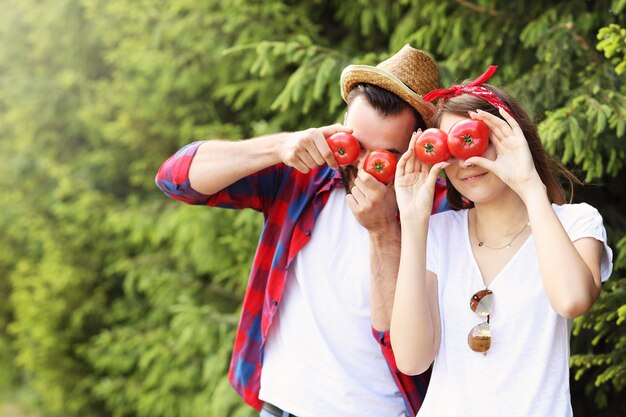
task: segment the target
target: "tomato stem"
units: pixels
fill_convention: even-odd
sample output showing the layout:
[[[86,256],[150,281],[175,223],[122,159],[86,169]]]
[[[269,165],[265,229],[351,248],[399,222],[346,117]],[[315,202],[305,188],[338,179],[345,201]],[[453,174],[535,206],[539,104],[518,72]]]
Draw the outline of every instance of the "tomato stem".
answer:
[[[472,134],[466,134],[462,135],[464,145],[469,147],[473,143],[473,139],[471,135]]]

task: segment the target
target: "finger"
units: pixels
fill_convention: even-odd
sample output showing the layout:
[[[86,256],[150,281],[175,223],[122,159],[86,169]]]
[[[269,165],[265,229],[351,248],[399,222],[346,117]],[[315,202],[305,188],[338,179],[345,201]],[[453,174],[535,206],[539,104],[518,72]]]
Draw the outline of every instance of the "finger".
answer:
[[[354,183],[368,200],[372,189],[374,189],[375,183],[379,183],[371,175],[361,169],[354,180]]]
[[[427,180],[430,184],[434,184],[440,172],[448,166],[451,164],[445,160],[444,162],[440,162],[435,164],[431,167],[429,172],[428,175],[428,180]]]
[[[463,165],[463,167],[474,165],[484,168],[490,171],[495,173],[496,164],[495,161],[490,160],[486,158],[480,157],[472,157],[467,159]]]
[[[413,132],[409,143],[409,149],[415,149],[416,143],[419,138],[422,134],[423,132],[421,128],[418,128],[418,130]]]
[[[524,135],[522,130],[519,124],[515,118],[512,115],[502,108],[499,108],[499,112],[511,127],[513,131],[516,135]]]
[[[340,132],[347,132],[352,133],[353,129],[345,126],[341,124],[337,123],[332,125],[326,126],[320,128],[321,132],[324,137],[328,137],[335,133]]]
[[[356,179],[355,177],[354,185],[357,189],[357,191],[367,199],[368,199],[369,190],[367,186],[364,183],[363,179],[357,175]]]
[[[310,169],[315,169],[318,165],[313,159],[308,152],[305,147],[305,150],[302,151],[297,155],[301,162],[305,165]]]
[[[360,206],[368,202],[368,200],[364,193],[363,193],[362,189],[355,185],[351,190],[351,194],[353,197],[358,206]]]
[[[335,169],[339,167],[330,148],[327,142],[325,137],[320,130],[316,130],[313,136],[313,143],[309,152],[318,165],[322,165],[326,164]]]
[[[489,129],[489,134],[490,140],[495,142],[500,141],[506,136],[499,125],[493,121],[494,120],[487,117],[489,116],[493,116],[488,113],[484,112],[477,113],[475,112],[470,112],[470,117],[474,119],[483,121]]]
[[[508,122],[504,119],[500,118],[495,115],[490,113],[483,110],[477,109],[476,113],[485,123],[489,123],[494,126],[502,128],[509,128],[511,127]]]
[[[374,203],[381,200],[389,188],[394,186],[390,184],[388,185],[382,184],[373,177],[365,172],[366,171],[361,171],[355,180],[355,185],[358,189],[363,195],[368,203]]]
[[[428,164],[422,161],[418,158],[416,158],[415,161],[415,172],[425,173],[427,174],[431,168],[432,167]]]
[[[308,153],[315,163],[317,167],[328,163],[322,154],[319,148],[318,149],[319,144],[317,143],[317,139],[314,138],[313,142],[306,147]],[[331,159],[334,160],[334,158]]]
[[[481,110],[477,110],[477,116],[473,118],[482,120],[488,126],[490,130],[493,134],[495,140],[501,140],[512,134],[512,128],[505,120],[501,119],[496,116],[489,113]]]
[[[413,132],[411,137],[409,145],[409,149],[414,149],[415,145],[415,143],[419,137],[420,135],[421,137],[422,132],[421,128],[416,131]]]
[[[396,168],[395,177],[396,179],[403,176],[407,173],[407,167],[406,169],[408,159],[410,158],[410,153],[411,151],[409,150],[402,155],[397,164]]]
[[[431,171],[434,169],[437,173],[449,166],[451,163],[447,161],[443,161],[433,165],[432,169],[431,167]]]
[[[370,187],[375,186],[380,186],[384,187],[385,186],[381,183],[374,177],[363,169],[359,169],[357,175],[358,178],[362,181],[370,186]]]
[[[296,157],[289,165],[291,166],[300,172],[304,174],[305,174],[309,173],[310,169],[309,168],[301,159]]]
[[[410,172],[407,165],[409,160],[414,152],[415,142],[417,138],[417,132],[413,132],[407,151],[400,157],[396,166],[396,178],[404,175],[408,172]],[[421,131],[421,129],[418,130]]]
[[[415,145],[416,141],[421,134],[421,130],[420,128],[417,132],[413,132],[409,145],[409,148],[407,152],[410,154],[406,164],[406,171],[410,173],[415,171],[415,161],[416,157],[415,152]]]
[[[490,134],[489,141],[486,151],[485,149],[485,154],[492,146],[495,150],[496,154],[496,158],[504,152],[506,152],[506,147],[504,143],[501,138],[495,138],[495,137],[491,132]]]
[[[355,216],[358,212],[358,204],[356,200],[352,194],[347,194],[346,197],[346,202],[348,206],[352,212]]]
[[[412,148],[411,157],[407,162],[406,172],[409,173],[427,172],[429,166],[419,159],[415,151],[416,142],[423,132],[419,128],[413,135],[411,141],[410,148]]]

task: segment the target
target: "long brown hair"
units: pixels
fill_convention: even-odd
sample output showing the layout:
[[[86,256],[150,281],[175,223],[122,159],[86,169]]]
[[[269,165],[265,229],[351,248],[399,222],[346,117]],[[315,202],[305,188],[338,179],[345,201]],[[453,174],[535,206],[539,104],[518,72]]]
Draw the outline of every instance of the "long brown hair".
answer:
[[[580,180],[555,158],[547,153],[540,140],[536,126],[531,120],[527,112],[508,94],[499,88],[486,84],[481,85],[497,95],[511,110],[512,114],[520,126],[528,143],[535,167],[542,181],[546,187],[549,199],[552,203],[563,204],[567,202],[565,191],[560,180],[569,183],[570,201],[573,196],[573,189],[574,183],[581,184]],[[431,121],[433,126],[439,126],[443,113],[449,113],[468,118],[468,111],[483,110],[503,119],[496,107],[481,98],[468,94],[463,94],[445,100],[434,115]],[[455,189],[451,182],[447,180],[447,196],[450,207],[455,210],[474,207],[474,203],[466,199]]]

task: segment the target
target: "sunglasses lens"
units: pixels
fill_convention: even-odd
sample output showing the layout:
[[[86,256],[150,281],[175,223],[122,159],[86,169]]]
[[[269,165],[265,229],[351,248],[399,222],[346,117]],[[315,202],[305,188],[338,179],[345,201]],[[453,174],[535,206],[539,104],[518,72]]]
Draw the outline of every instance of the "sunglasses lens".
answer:
[[[490,328],[488,323],[484,322],[479,324],[472,329],[468,335],[468,343],[470,347],[473,351],[482,353],[488,351],[490,347],[491,341]]]
[[[493,294],[490,290],[486,289],[476,292],[472,297],[470,301],[470,308],[476,313],[482,317],[486,317],[491,313],[493,305]]]

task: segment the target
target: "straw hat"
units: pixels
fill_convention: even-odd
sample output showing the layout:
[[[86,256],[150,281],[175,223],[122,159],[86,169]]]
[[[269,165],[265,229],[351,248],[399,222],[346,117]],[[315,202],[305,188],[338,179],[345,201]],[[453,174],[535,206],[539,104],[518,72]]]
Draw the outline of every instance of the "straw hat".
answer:
[[[375,67],[366,65],[350,65],[343,70],[340,81],[342,98],[346,101],[350,91],[359,83],[369,83],[387,90],[397,95],[418,111],[427,124],[437,108],[432,104],[423,100],[422,96],[435,89],[439,88],[440,79],[438,67],[432,58],[424,52],[416,49],[407,44],[395,54]]]

